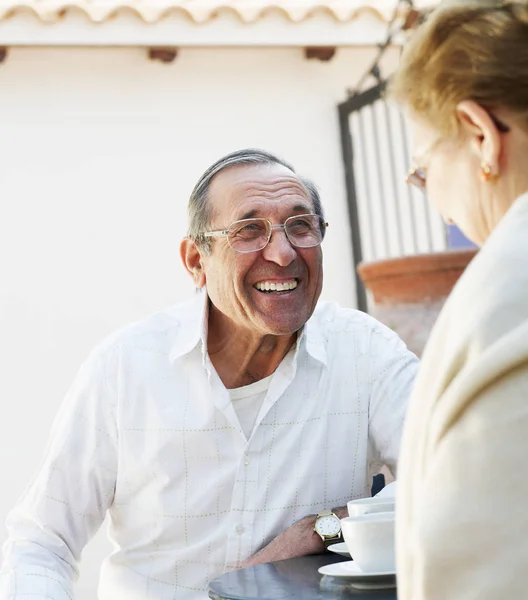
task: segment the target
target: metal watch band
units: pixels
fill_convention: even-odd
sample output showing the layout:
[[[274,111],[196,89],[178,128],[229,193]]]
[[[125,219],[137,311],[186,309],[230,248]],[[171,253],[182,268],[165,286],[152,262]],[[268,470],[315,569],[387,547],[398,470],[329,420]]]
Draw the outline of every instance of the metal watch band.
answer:
[[[328,550],[328,547],[334,544],[336,544],[342,542],[343,540],[342,534],[341,533],[331,538],[327,538],[323,539],[323,543],[325,547],[325,550]]]

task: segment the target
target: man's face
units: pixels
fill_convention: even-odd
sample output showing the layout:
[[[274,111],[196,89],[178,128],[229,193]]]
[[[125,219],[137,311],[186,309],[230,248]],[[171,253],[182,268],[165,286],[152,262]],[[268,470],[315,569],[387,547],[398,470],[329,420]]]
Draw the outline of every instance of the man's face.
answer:
[[[269,244],[262,250],[245,254],[235,252],[229,245],[226,238],[214,238],[210,255],[201,254],[201,262],[209,298],[216,309],[230,320],[230,325],[265,335],[288,335],[300,329],[309,318],[314,310],[322,288],[322,252],[320,246],[309,248],[296,248],[291,245],[283,230],[273,230]],[[211,184],[209,199],[212,213],[211,230],[227,229],[232,222],[247,218],[263,217],[275,224],[283,224],[288,217],[299,214],[314,213],[314,208],[310,196],[295,174],[283,165],[243,165],[226,169],[215,177]],[[285,291],[264,291],[257,289],[266,283],[296,284],[296,288]]]

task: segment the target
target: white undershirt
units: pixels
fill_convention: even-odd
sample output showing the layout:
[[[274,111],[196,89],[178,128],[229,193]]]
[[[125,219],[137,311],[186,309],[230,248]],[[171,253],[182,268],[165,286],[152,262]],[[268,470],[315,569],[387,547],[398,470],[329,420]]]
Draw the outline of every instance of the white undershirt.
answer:
[[[246,439],[250,439],[257,418],[267,393],[272,376],[271,375],[263,379],[249,385],[228,390],[230,397]]]

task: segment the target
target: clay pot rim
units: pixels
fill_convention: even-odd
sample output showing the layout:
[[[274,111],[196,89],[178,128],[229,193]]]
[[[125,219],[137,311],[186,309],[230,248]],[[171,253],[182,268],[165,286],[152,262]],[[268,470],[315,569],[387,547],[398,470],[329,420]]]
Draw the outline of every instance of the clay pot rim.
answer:
[[[429,253],[425,253],[365,262],[360,263],[357,267],[358,272],[365,283],[379,279],[385,279],[389,277],[414,276],[421,273],[427,273],[457,270],[465,268],[477,253],[479,248],[470,248],[459,250],[451,250]]]

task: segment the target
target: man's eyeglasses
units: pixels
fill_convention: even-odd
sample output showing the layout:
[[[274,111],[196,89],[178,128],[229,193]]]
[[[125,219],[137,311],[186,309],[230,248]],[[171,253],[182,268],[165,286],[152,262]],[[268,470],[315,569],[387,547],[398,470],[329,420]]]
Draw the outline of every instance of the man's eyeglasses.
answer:
[[[270,241],[273,230],[283,229],[290,244],[295,247],[302,248],[309,248],[319,245],[323,241],[328,225],[318,214],[303,214],[290,217],[282,224],[273,224],[266,218],[254,218],[235,221],[226,230],[211,231],[204,233],[204,237],[226,237],[231,248],[237,253],[247,253],[259,251],[265,248]]]
[[[406,177],[406,182],[409,184],[414,186],[422,191],[425,190],[427,182],[427,173],[426,168],[417,165],[409,171]],[[510,127],[490,113],[490,117],[499,132],[506,133],[510,131]],[[437,139],[426,152],[422,155],[420,163],[426,155],[430,153],[436,144],[441,139]]]

